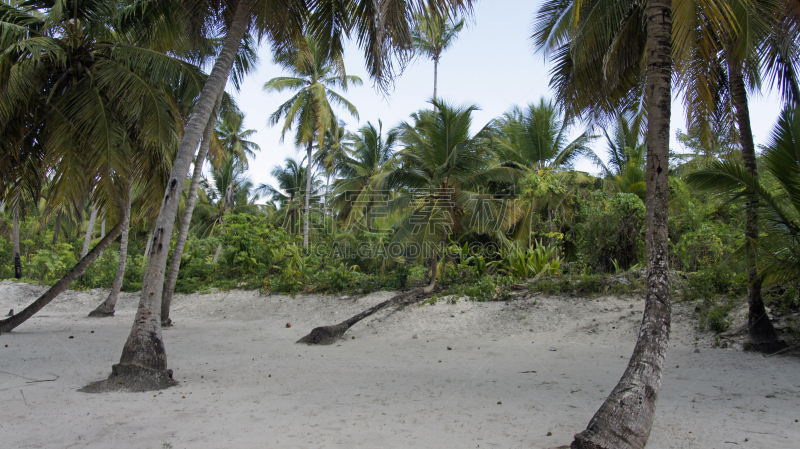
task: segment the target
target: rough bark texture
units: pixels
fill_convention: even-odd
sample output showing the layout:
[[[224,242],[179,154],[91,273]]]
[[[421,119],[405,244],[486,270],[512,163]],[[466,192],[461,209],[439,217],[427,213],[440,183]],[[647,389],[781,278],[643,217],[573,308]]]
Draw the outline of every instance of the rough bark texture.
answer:
[[[161,317],[161,300],[170,241],[178,209],[181,189],[203,133],[217,99],[223,90],[242,39],[250,23],[252,0],[240,0],[218,57],[195,106],[177,153],[165,192],[152,239],[152,244],[144,277],[139,306],[128,338],[123,348],[119,365],[114,366],[109,382],[120,373],[134,377],[137,370],[144,376],[151,376],[152,372],[162,372],[161,378],[165,378],[167,371],[167,358],[162,338]]]
[[[429,296],[431,292],[426,289],[417,289],[399,294],[364,311],[338,324],[314,328],[310,333],[296,342],[317,345],[329,345],[334,343],[338,340],[354,325],[360,321],[387,307],[394,306],[401,306],[415,303]]]
[[[161,310],[161,316],[162,326],[171,326],[172,322],[169,316],[171,303],[179,272],[183,252],[184,252],[194,208],[197,200],[197,191],[202,174],[202,170],[216,123],[222,97],[220,95],[210,118],[205,128],[199,150],[195,160],[193,174],[183,217],[178,232],[172,258],[170,262],[168,274],[162,295]]]
[[[668,272],[668,163],[670,114],[671,62],[671,2],[667,0],[649,0],[647,4],[647,58],[648,138],[646,177],[646,250],[648,265],[646,299],[645,308],[637,342],[627,368],[619,382],[591,420],[586,430],[576,435],[571,449],[624,449],[643,448],[647,442],[653,422],[668,344],[670,325],[670,294]]]
[[[93,234],[97,216],[97,209],[93,206],[91,210],[89,221],[87,225],[87,229],[84,237],[84,241],[82,250],[81,255],[82,258],[86,256],[89,250]]]
[[[757,272],[757,264],[755,247],[758,237],[758,216],[757,212],[758,200],[754,195],[747,198],[745,235],[746,241],[746,263],[748,271],[748,302],[749,306],[748,323],[748,329],[751,347],[755,350],[771,353],[783,348],[783,344],[779,343],[777,334],[766,311],[761,293],[761,279]],[[743,78],[741,65],[729,60],[728,64],[732,95],[736,113],[737,124],[739,129],[743,163],[745,167],[752,176],[757,179],[758,175],[754,143],[750,120],[746,87]]]
[[[54,246],[58,243],[58,237],[60,232],[62,216],[62,211],[59,211],[54,225],[54,233],[52,243],[53,247]]]
[[[72,282],[84,273],[85,269],[96,259],[102,250],[103,250],[121,234],[123,226],[122,220],[113,227],[107,235],[103,237],[97,245],[71,269],[67,272],[65,276],[49,289],[30,305],[20,312],[4,320],[0,321],[0,333],[9,332],[24,322],[48,304],[62,292],[67,289]]]
[[[311,182],[312,166],[312,159],[313,141],[308,143],[307,150],[307,163],[305,205],[306,216],[304,222],[304,247],[308,249],[309,243],[309,233],[310,211]]]
[[[14,260],[13,259],[14,267],[14,274],[15,278],[20,279],[22,278],[22,272],[20,250],[19,220],[19,214],[17,210],[14,210],[13,213],[12,235]]]
[[[154,231],[152,231],[147,234],[147,239],[145,248],[144,253],[144,257],[149,258],[150,252],[152,245],[153,239],[152,239]]]
[[[89,313],[88,317],[108,317],[114,315],[116,303],[123,283],[127,257],[128,242],[128,238],[130,226],[131,202],[131,191],[129,188],[125,211],[124,212],[123,225],[120,238],[120,244],[118,268],[108,296],[104,302],[99,305],[96,309]]]

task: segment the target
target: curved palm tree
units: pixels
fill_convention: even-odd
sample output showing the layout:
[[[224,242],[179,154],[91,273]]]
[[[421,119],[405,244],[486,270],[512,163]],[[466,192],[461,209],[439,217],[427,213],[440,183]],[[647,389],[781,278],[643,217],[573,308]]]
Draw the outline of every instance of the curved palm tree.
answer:
[[[295,146],[306,148],[307,171],[312,172],[313,157],[312,152],[315,143],[323,145],[327,131],[337,125],[331,102],[343,107],[352,115],[358,119],[358,113],[354,105],[331,89],[337,87],[346,90],[349,84],[357,86],[363,84],[359,77],[345,74],[340,61],[332,60],[329,54],[324,53],[322,47],[310,37],[306,37],[302,46],[285,50],[275,56],[275,63],[296,76],[290,77],[276,77],[264,84],[264,90],[268,92],[281,92],[285,90],[296,90],[296,94],[280,106],[271,116],[269,121],[273,126],[283,120],[281,139],[285,137],[287,131],[295,127]],[[309,219],[304,220],[304,246],[308,247]],[[306,195],[305,214],[310,213],[310,195]],[[308,176],[306,189],[310,191],[312,179]]]
[[[389,211],[407,211],[394,237],[394,241],[406,244],[410,254],[431,259],[431,277],[427,292],[434,288],[438,272],[438,259],[441,247],[451,236],[471,232],[491,235],[500,240],[504,239],[504,233],[518,218],[519,214],[506,202],[482,191],[490,182],[513,183],[521,176],[519,169],[497,165],[485,138],[470,136],[471,113],[478,108],[473,105],[455,107],[433,99],[435,109],[431,111],[424,110],[413,114],[414,125],[404,122],[398,127],[399,139],[404,148],[397,155],[398,167],[386,175],[386,188],[403,190],[386,203]]]
[[[554,66],[550,83],[556,93],[556,99],[570,115],[605,119],[621,111],[629,113],[646,112],[647,124],[646,200],[646,248],[647,258],[646,305],[637,342],[625,373],[583,432],[576,435],[571,448],[644,448],[650,434],[668,346],[670,325],[670,296],[668,266],[668,185],[672,74],[673,60],[680,64],[682,54],[673,55],[671,51],[686,48],[689,39],[697,39],[697,22],[692,20],[676,21],[673,30],[673,16],[683,19],[697,17],[694,2],[675,2],[679,10],[674,11],[670,0],[601,2],[596,1],[548,0],[540,8],[535,19],[533,40],[552,59]],[[720,12],[709,25],[722,28],[732,24],[727,14]]]
[[[456,21],[449,17],[444,16],[436,12],[428,10],[424,13],[416,16],[416,25],[412,32],[412,40],[415,51],[431,59],[434,64],[434,75],[433,98],[437,99],[438,66],[443,52],[451,46],[456,39],[458,34],[464,28],[464,19]]]
[[[374,218],[370,216],[371,209],[387,199],[386,176],[393,168],[393,160],[394,148],[397,141],[397,131],[390,131],[384,139],[382,131],[382,123],[379,120],[377,129],[370,121],[352,136],[352,150],[342,158],[339,167],[339,178],[335,182],[333,205],[339,209],[338,218],[346,222],[348,226],[352,226],[360,217],[364,217],[364,229],[371,229]]]

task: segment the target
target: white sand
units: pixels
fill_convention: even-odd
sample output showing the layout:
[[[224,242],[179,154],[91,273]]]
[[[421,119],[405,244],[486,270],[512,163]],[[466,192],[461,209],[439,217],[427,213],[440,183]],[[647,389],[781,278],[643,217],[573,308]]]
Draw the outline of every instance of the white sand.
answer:
[[[316,325],[333,324],[392,295],[382,291],[357,300],[318,296],[266,296],[243,291],[177,296],[173,316],[178,325],[163,332],[170,365],[181,385],[158,393],[126,393],[84,394],[75,390],[107,376],[120,354],[139,297],[123,293],[115,318],[91,319],[85,315],[104,299],[104,290],[88,292],[68,291],[12,333],[0,337],[0,448],[44,447],[139,448],[232,448],[256,448],[543,448],[569,444],[574,433],[583,429],[623,371],[634,344],[644,301],[632,298],[594,299],[539,297],[505,303],[446,302],[381,314],[356,325],[339,345],[312,347],[293,343]],[[672,339],[649,448],[800,448],[800,365],[794,357],[765,357],[733,349],[713,349],[710,334],[696,334],[687,304],[674,307]],[[0,285],[0,311],[20,310],[46,288],[3,281]],[[29,382],[57,377],[53,382]]]

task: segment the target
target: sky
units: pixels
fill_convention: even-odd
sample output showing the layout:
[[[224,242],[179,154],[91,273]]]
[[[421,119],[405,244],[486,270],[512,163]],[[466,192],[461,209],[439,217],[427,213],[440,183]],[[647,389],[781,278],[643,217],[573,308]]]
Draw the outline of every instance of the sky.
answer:
[[[452,104],[476,104],[480,109],[473,114],[473,131],[477,131],[490,121],[512,107],[538,101],[542,97],[553,98],[549,86],[549,67],[542,55],[534,51],[530,38],[532,21],[541,1],[511,0],[477,1],[473,15],[455,42],[444,54],[439,64],[438,83],[438,97]],[[341,109],[336,110],[339,118],[345,121],[347,129],[355,131],[369,121],[377,125],[378,120],[382,120],[384,132],[408,118],[412,112],[428,107],[433,89],[433,62],[420,57],[411,63],[396,81],[393,89],[387,96],[380,93],[367,76],[361,51],[354,45],[350,45],[345,54],[345,66],[349,75],[358,75],[365,84],[340,93],[355,105],[359,112],[359,119],[355,119]],[[271,63],[272,57],[268,45],[261,45],[259,68],[249,75],[239,92],[232,92],[245,116],[245,127],[258,131],[251,139],[261,146],[261,150],[250,164],[248,175],[256,186],[262,183],[273,184],[274,180],[269,173],[275,165],[282,165],[285,158],[292,157],[300,160],[304,156],[293,146],[293,134],[287,133],[285,142],[280,142],[280,125],[268,126],[268,116],[292,96],[289,92],[267,94],[261,87],[272,77],[289,75]],[[781,103],[777,94],[751,95],[750,103],[752,127],[756,144],[765,143],[780,111]],[[678,128],[685,129],[684,114],[680,101],[673,103],[672,120],[673,151],[681,151],[674,137]],[[591,162],[585,160],[577,163],[576,169],[594,173],[598,171]],[[605,152],[604,139],[597,139],[592,146],[601,158]],[[579,124],[572,132],[576,135],[583,131]]]

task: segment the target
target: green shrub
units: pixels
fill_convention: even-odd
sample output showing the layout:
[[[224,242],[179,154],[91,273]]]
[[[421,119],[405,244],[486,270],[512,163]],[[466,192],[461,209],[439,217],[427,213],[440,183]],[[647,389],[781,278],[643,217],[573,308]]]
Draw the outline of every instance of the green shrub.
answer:
[[[726,270],[719,266],[715,266],[708,269],[688,274],[686,285],[682,293],[683,300],[710,299],[720,295],[727,295],[731,297],[744,294],[747,288],[746,274],[742,271],[738,272],[734,272],[729,266]]]
[[[581,205],[578,222],[573,231],[578,254],[578,262],[592,266],[595,272],[604,273],[614,272],[615,264],[623,270],[628,270],[632,266],[642,262],[644,255],[644,234],[645,208],[643,202],[633,193],[617,193],[609,198],[602,192],[594,192]]]

